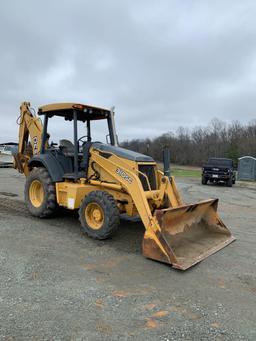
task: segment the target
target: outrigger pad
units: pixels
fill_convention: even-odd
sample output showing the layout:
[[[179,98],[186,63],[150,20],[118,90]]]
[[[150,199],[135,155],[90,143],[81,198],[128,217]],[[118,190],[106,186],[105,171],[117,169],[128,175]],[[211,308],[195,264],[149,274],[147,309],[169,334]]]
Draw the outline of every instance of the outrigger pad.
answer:
[[[185,270],[223,248],[235,240],[228,228],[224,224],[217,214],[218,199],[211,199],[194,204],[182,206],[175,208],[156,210],[155,215],[162,230],[155,233],[165,252],[163,252],[154,239],[149,238],[146,232],[143,241],[143,255],[148,258],[171,264],[175,268]]]

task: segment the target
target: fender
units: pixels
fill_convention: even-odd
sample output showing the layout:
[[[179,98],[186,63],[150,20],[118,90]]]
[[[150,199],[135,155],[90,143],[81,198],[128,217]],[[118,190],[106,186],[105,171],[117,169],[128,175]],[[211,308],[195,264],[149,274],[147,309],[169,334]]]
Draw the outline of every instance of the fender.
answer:
[[[32,168],[33,167],[38,167],[42,166],[46,168],[49,173],[51,177],[53,182],[58,182],[63,181],[64,170],[59,161],[54,155],[50,153],[45,153],[47,154],[40,154],[33,157],[29,160],[28,166]]]

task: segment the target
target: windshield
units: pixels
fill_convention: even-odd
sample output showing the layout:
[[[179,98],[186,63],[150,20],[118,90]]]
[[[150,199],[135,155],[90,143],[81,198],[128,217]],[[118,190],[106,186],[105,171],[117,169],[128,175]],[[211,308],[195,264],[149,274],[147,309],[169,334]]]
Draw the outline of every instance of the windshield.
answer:
[[[209,165],[218,166],[224,166],[229,167],[231,166],[232,168],[232,160],[226,159],[211,158],[209,159],[207,164]]]
[[[90,129],[88,133],[86,122],[78,121],[77,124],[77,139],[83,137],[81,143],[87,141],[90,137],[93,142],[98,141],[102,142],[106,142],[106,137],[109,133],[108,125],[106,119],[100,120],[94,120],[90,121]],[[73,121],[67,121],[62,118],[64,117],[55,116],[49,119],[47,131],[50,135],[50,142],[59,143],[60,140],[68,140],[74,144],[74,134]]]

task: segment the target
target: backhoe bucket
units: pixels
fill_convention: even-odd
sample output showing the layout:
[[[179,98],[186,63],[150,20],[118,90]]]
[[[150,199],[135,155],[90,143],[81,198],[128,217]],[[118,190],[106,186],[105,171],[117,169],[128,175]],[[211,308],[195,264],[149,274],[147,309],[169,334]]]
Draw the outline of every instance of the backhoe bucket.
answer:
[[[186,205],[175,208],[156,210],[155,216],[162,231],[157,231],[154,236],[146,230],[143,241],[143,255],[148,258],[171,264],[175,268],[185,270],[211,255],[231,243],[235,239],[219,217],[217,211],[218,199],[210,199],[196,204]]]

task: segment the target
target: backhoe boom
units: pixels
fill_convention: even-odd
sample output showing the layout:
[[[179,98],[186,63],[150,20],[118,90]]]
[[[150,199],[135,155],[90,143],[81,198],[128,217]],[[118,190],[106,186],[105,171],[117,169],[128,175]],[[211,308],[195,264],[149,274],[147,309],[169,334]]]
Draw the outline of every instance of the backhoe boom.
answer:
[[[19,136],[18,153],[14,156],[15,162],[15,166],[19,171],[19,172],[23,173],[27,176],[29,172],[28,167],[28,162],[32,155],[36,155],[40,152],[41,144],[41,139],[43,128],[42,123],[40,118],[32,114],[30,107],[30,102],[23,102],[20,107],[20,115],[18,119],[19,129]]]

